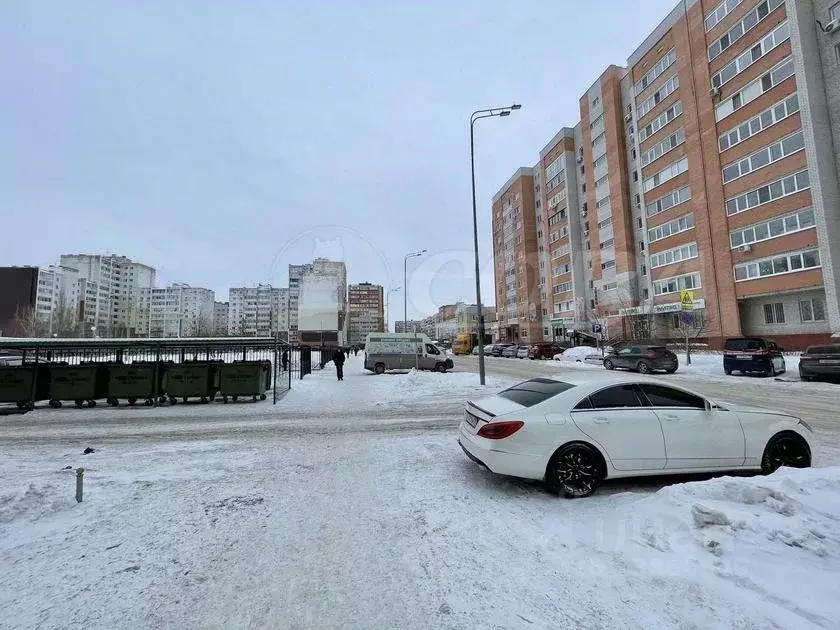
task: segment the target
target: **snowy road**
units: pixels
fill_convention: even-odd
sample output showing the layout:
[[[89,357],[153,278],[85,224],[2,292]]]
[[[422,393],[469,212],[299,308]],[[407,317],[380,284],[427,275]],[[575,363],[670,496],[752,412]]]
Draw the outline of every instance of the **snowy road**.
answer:
[[[483,393],[473,373],[367,376],[352,358],[340,384],[329,370],[306,377],[276,408],[267,403],[144,409],[43,410],[0,420],[0,628],[339,628],[623,628],[734,627],[831,628],[840,625],[840,518],[840,474],[837,469],[798,471],[773,478],[723,479],[662,488],[662,479],[609,485],[588,501],[567,501],[548,495],[539,484],[493,476],[464,458],[453,435],[464,399]],[[524,361],[491,368],[490,392],[543,365]],[[697,505],[717,511],[733,525],[697,524],[692,513]],[[79,505],[72,499],[76,466],[86,467],[86,500]]]

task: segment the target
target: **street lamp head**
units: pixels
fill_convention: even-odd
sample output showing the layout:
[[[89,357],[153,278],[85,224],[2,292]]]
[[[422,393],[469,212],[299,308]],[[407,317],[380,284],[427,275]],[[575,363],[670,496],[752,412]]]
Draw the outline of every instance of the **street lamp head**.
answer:
[[[520,104],[514,104],[510,106],[511,111],[512,110],[517,110],[521,109],[522,105]]]
[[[511,112],[509,111],[511,110],[504,110],[500,112],[499,115],[501,117],[509,116]]]

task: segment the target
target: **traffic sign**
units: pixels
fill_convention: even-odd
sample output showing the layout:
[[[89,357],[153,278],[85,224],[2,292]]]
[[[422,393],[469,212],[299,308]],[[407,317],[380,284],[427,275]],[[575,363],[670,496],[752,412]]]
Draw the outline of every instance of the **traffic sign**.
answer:
[[[691,290],[682,290],[680,294],[681,298],[681,306],[683,310],[694,310],[694,292]]]
[[[694,318],[693,313],[689,312],[684,312],[682,315],[682,323],[689,326],[693,324]]]
[[[592,327],[592,332],[596,334],[602,332],[602,325],[600,324],[593,324]]]

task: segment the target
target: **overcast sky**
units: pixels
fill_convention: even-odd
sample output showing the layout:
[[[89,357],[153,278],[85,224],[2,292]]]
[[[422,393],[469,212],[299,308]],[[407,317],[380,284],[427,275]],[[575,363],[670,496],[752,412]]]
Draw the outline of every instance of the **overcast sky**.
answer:
[[[494,0],[352,1],[2,0],[0,6],[0,213],[3,223],[0,265],[50,264],[63,252],[119,253],[158,268],[158,284],[184,282],[213,289],[225,299],[228,287],[267,282],[285,286],[288,263],[306,262],[319,255],[347,261],[348,280],[403,285],[403,254],[425,248],[427,255],[409,260],[409,318],[456,300],[474,301],[468,119],[471,110],[521,101],[523,109],[508,118],[481,121],[475,138],[483,301],[494,304],[490,226],[490,199],[518,166],[535,164],[540,149],[563,126],[579,120],[578,99],[609,63],[621,64],[675,4],[675,0],[502,2]],[[402,318],[403,292],[392,293],[390,321]]]

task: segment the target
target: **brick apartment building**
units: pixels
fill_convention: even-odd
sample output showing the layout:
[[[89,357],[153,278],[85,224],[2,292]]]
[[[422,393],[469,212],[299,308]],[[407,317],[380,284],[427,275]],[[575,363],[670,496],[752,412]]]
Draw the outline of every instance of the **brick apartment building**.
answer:
[[[540,295],[543,313],[540,329],[528,322],[528,340],[537,335],[554,338],[573,321],[576,330],[587,331],[593,322],[605,325],[607,337],[631,337],[644,321],[649,335],[665,339],[683,336],[680,291],[694,292],[692,334],[718,347],[725,337],[744,334],[771,336],[784,347],[799,348],[840,333],[840,194],[837,147],[840,142],[840,28],[820,28],[840,18],[840,4],[827,0],[687,0],[679,4],[628,58],[626,67],[609,66],[579,100],[580,121],[574,129],[565,128],[543,149],[537,169],[520,169],[493,200],[494,248],[501,337],[521,329],[531,296]],[[530,176],[536,198],[533,208],[515,197]],[[524,208],[521,223],[504,222],[514,208]],[[533,226],[524,220],[527,213],[535,218]],[[568,192],[578,190],[576,205]]]
[[[347,344],[354,344],[364,343],[368,334],[375,332],[385,332],[384,307],[384,295],[383,286],[364,282],[356,284],[349,284],[347,290],[348,312],[348,325]]]

